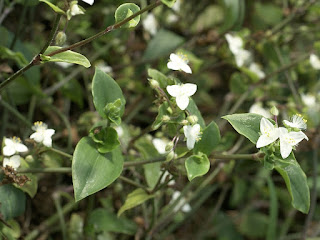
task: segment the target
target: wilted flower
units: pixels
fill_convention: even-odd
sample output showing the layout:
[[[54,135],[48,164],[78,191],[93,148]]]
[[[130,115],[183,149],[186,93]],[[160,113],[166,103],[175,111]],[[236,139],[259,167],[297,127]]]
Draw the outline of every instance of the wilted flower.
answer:
[[[186,83],[188,84],[171,85],[167,86],[167,92],[172,96],[176,98],[176,102],[178,106],[181,110],[185,110],[187,107],[189,103],[189,97],[193,95],[194,95],[197,90],[197,85],[195,84]]]
[[[259,148],[266,146],[276,141],[279,137],[279,129],[272,124],[268,119],[264,118],[262,118],[260,122],[260,129],[261,135],[258,140],[256,144],[256,147]]]
[[[20,152],[24,152],[28,151],[28,148],[23,144],[21,142],[20,138],[14,137],[12,139],[8,138],[5,138],[4,141],[5,145],[3,149],[3,155],[6,156],[11,156],[15,154]]]
[[[78,1],[72,1],[70,5],[70,12],[71,16],[80,15],[80,14],[84,14],[84,12],[79,6],[77,2]]]
[[[194,124],[196,125],[190,126],[191,125],[185,126],[183,128],[185,137],[187,138],[187,147],[189,150],[193,149],[196,142],[197,141],[200,139],[200,125],[198,124]]]
[[[188,59],[185,55],[181,54],[177,54],[171,53],[170,56],[170,60],[167,64],[167,66],[169,69],[176,70],[181,70],[187,73],[191,74],[192,72],[191,68],[188,65]]]
[[[3,167],[9,166],[13,168],[14,170],[18,170],[16,169],[20,166],[21,162],[20,157],[19,155],[13,155],[15,156],[11,156],[10,158],[4,158],[3,163]]]
[[[36,122],[35,122],[33,127],[32,128],[35,132],[29,137],[39,143],[43,143],[44,146],[51,147],[52,145],[52,136],[55,132],[55,130],[53,129],[49,129],[48,130],[47,125],[40,121]]]
[[[283,122],[286,127],[296,128],[302,130],[306,130],[307,126],[306,122],[308,122],[299,114],[297,114],[292,117],[291,121],[284,120]]]

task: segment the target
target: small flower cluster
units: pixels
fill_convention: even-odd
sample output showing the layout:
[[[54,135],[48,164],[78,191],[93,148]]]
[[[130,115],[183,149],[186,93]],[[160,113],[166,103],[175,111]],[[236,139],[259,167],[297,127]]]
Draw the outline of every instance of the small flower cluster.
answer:
[[[235,60],[238,67],[248,66],[248,69],[252,72],[257,75],[259,79],[261,79],[265,77],[265,73],[263,72],[258,64],[254,62],[252,62],[252,57],[251,52],[243,48],[243,40],[238,36],[234,36],[230,34],[226,34],[225,36],[229,46],[230,50],[233,54],[235,56]]]
[[[273,125],[267,118],[262,118],[260,122],[260,130],[261,134],[256,144],[256,148],[261,148],[267,146],[279,139],[280,145],[280,153],[283,159],[288,157],[295,146],[304,139],[308,140],[308,137],[300,130],[306,130],[307,126],[306,121],[301,115],[297,114],[292,117],[291,121],[283,120],[285,127],[280,127]]]
[[[171,96],[176,98],[176,103],[178,107],[182,110],[184,110],[188,107],[189,103],[189,97],[195,94],[197,90],[197,85],[195,84],[187,83],[185,84],[171,85],[166,88],[167,91]],[[186,56],[182,54],[176,54],[172,53],[170,56],[170,60],[167,65],[168,68],[174,70],[181,70],[191,75],[192,71],[188,64],[188,60]],[[187,140],[187,146],[189,150],[193,149],[196,141],[200,140],[200,126],[201,125],[198,124],[183,126],[184,134]]]
[[[21,158],[19,154],[19,153],[23,153],[28,151],[28,148],[23,144],[21,142],[20,138],[16,137],[12,137],[14,138],[5,138],[4,141],[3,154],[5,157],[3,161],[3,167],[9,166],[15,170],[20,166],[21,162]],[[41,122],[35,122],[33,127],[32,128],[35,132],[29,137],[39,143],[41,143],[47,147],[51,147],[52,145],[52,140],[51,138],[55,131],[55,130],[51,129],[47,129],[47,125]]]

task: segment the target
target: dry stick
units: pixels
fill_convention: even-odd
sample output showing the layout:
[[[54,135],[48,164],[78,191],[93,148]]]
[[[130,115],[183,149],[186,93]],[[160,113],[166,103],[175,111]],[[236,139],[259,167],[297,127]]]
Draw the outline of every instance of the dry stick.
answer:
[[[151,10],[156,7],[161,5],[163,3],[159,0],[156,1],[145,8],[139,11],[127,18],[115,24],[108,27],[104,30],[91,37],[71,45],[67,47],[61,48],[47,55],[45,55],[50,57],[60,53],[80,47],[98,38],[111,31],[119,28],[123,25],[127,23],[131,20],[147,11]],[[43,49],[42,49],[40,53],[35,57],[33,59],[30,63],[11,76],[3,82],[0,85],[0,91],[4,89],[3,88],[14,80],[23,73],[33,66],[36,65],[40,64],[41,60],[41,56]],[[53,39],[49,39],[49,46],[52,40]],[[55,30],[53,36],[55,35],[56,29]]]

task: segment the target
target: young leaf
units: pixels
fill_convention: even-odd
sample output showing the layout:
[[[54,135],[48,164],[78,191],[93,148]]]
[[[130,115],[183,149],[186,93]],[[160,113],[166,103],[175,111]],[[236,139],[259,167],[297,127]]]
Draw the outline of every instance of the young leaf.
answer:
[[[118,217],[125,211],[135,207],[150,199],[154,197],[156,195],[150,195],[140,188],[139,188],[128,194],[128,195],[126,200],[124,204],[119,210],[117,216],[118,214]]]
[[[95,132],[95,128],[94,130],[90,132],[90,136],[96,144],[96,146],[99,152],[101,153],[105,153],[110,152],[118,146],[120,145],[120,143],[118,139],[118,135],[116,130],[114,128],[110,127],[107,127],[100,130],[96,133]]]
[[[245,5],[245,1],[243,0],[223,0],[225,20],[223,25],[220,30],[220,32],[224,32],[230,30],[236,30],[241,27],[242,24],[244,19]]]
[[[276,170],[280,173],[284,180],[291,197],[292,201],[291,202],[292,206],[298,210],[306,214],[308,213],[310,205],[310,193],[309,188],[307,183],[307,179],[305,174],[296,160],[292,152],[289,157],[284,161],[277,161],[275,167]]]
[[[227,120],[233,127],[238,133],[244,136],[249,139],[252,143],[256,144],[257,141],[259,137],[260,127],[260,123],[261,119],[263,116],[257,114],[251,113],[247,113],[243,114],[237,114],[227,115],[223,117],[222,118]]]
[[[116,23],[118,23],[122,21],[131,16],[140,10],[139,6],[135,5],[137,4],[130,3],[126,3],[121,5],[116,9],[115,16]],[[140,19],[140,15],[139,15],[132,19],[128,22],[121,26],[121,28],[130,28],[134,27],[139,23]]]
[[[52,7],[52,10],[59,14],[66,15],[66,13],[61,9],[60,8],[49,1],[47,0],[40,0],[38,1],[46,3],[51,9]]]
[[[215,122],[212,121],[203,131],[201,138],[201,140],[196,143],[193,152],[196,154],[200,152],[201,152],[209,156],[216,146],[219,144],[220,140],[220,132],[218,127]]]
[[[161,2],[171,8],[173,7],[173,6],[176,1],[177,0],[161,0]]]
[[[186,171],[187,169],[187,174],[189,181],[190,181],[197,177],[205,175],[209,170],[210,166],[210,162],[208,158],[205,154],[200,154],[202,155],[193,155],[186,159],[185,163]]]
[[[55,55],[50,57],[46,56],[47,55],[61,48],[62,47],[54,46],[49,46],[47,50],[45,52],[41,57],[43,61],[54,62],[63,62],[72,63],[84,66],[84,67],[89,68],[91,65],[89,61],[86,57],[79,53],[72,51],[69,50]]]
[[[0,213],[3,217],[5,221],[6,220],[22,215],[24,213],[25,209],[26,200],[25,193],[19,189],[15,188],[14,186],[10,184],[5,184],[7,185],[2,185],[0,188]]]
[[[120,176],[123,168],[123,157],[119,147],[115,149],[111,152],[105,154],[101,154],[96,148],[94,141],[89,137],[84,137],[78,143],[74,152],[72,164],[72,175],[74,190],[75,200],[79,201],[84,198],[101,190],[109,185]]]
[[[125,103],[126,102],[123,95],[121,88],[119,86],[116,81],[107,74],[98,68],[96,68],[92,84],[92,89],[93,101],[96,109],[99,113],[101,117],[106,118],[108,117],[105,112],[105,107],[110,103],[114,103],[117,99],[121,99],[122,104],[120,108],[120,117],[123,115]]]

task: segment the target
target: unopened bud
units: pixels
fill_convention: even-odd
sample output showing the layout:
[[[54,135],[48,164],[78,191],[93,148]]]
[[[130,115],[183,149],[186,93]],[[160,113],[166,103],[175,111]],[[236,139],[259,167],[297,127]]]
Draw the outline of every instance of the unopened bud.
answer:
[[[149,83],[152,89],[156,89],[160,87],[159,83],[157,83],[159,82],[153,79],[149,79]]]
[[[279,109],[278,111],[277,107],[273,106],[270,110],[271,114],[275,116],[278,116],[279,114]]]
[[[166,158],[166,161],[171,161],[175,156],[174,151],[170,151],[172,152],[169,152]]]
[[[58,46],[62,46],[66,41],[67,40],[67,36],[66,36],[65,32],[61,31],[59,31],[56,36],[55,38],[55,42]]]
[[[173,112],[171,107],[168,107],[167,110],[169,114],[172,114]]]
[[[174,145],[174,144],[172,141],[170,142],[166,145],[165,149],[167,152],[171,150],[172,150],[172,149]]]
[[[166,122],[170,121],[170,117],[168,115],[164,115],[162,118],[163,123],[164,122]]]
[[[184,119],[184,120],[181,121],[181,125],[185,125],[184,126],[189,124],[189,122],[188,121]]]
[[[196,124],[198,121],[198,117],[194,115],[191,115],[187,117],[188,122],[192,125]]]

